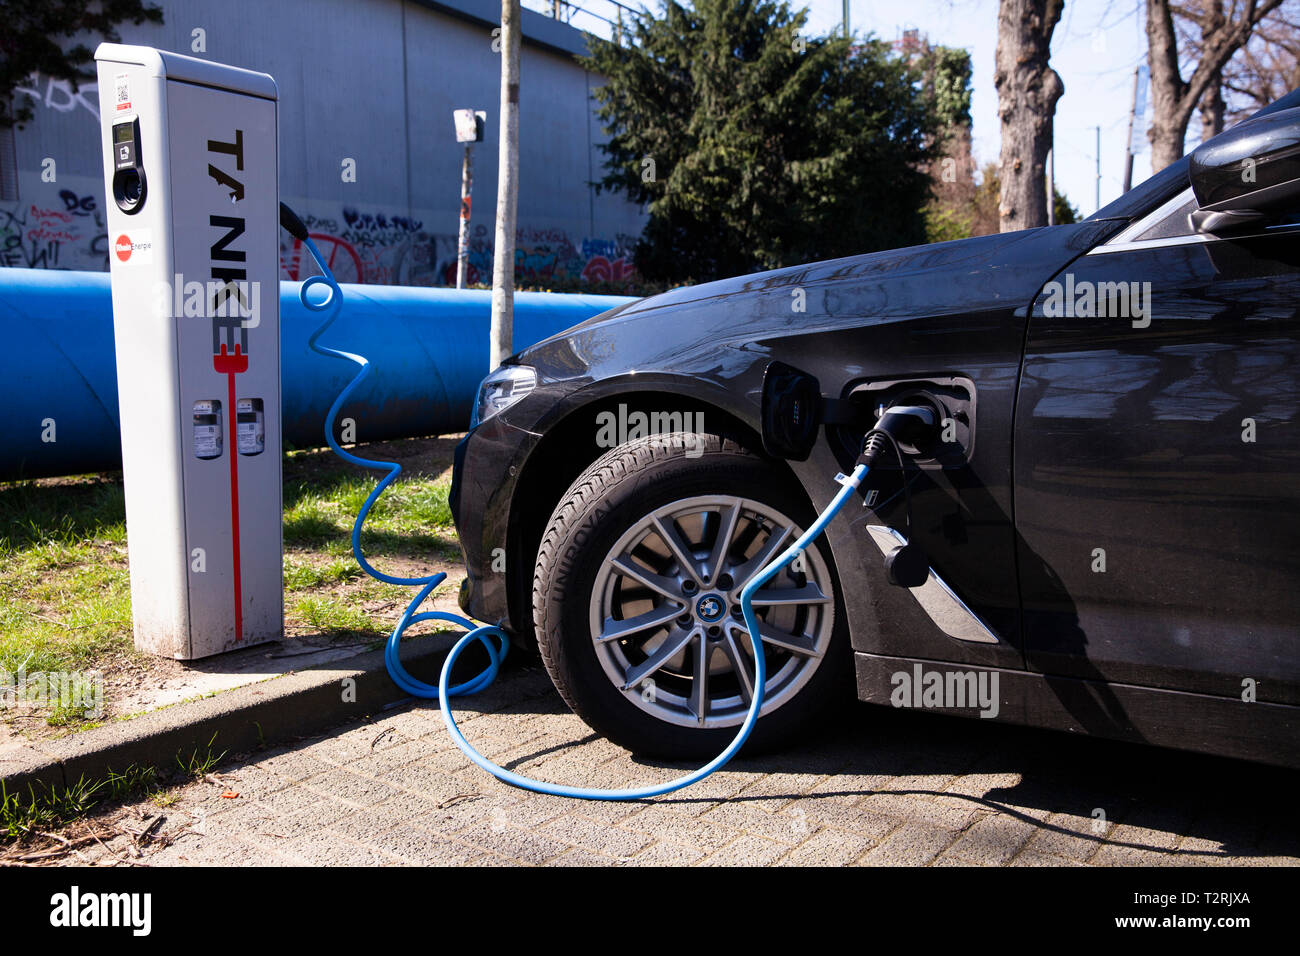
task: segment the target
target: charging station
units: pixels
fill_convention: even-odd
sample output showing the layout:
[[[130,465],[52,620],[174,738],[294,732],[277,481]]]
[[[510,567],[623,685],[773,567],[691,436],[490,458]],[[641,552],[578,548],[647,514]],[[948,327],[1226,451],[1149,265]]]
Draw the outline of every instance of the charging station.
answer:
[[[281,637],[283,632],[277,88],[271,76],[145,47],[104,43],[96,51],[103,152],[134,637],[137,649],[186,661]]]

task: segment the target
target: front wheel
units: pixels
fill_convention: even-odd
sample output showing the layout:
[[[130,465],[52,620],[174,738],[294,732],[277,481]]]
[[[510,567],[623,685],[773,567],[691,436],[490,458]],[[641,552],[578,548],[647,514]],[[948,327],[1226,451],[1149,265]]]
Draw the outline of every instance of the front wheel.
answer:
[[[738,603],[743,585],[799,537],[815,516],[798,487],[766,461],[723,436],[678,434],[649,437],[615,448],[592,464],[575,482],[555,510],[540,546],[533,586],[534,621],[542,658],[561,696],[594,730],[636,753],[697,759],[718,754],[735,734],[753,700],[753,646]],[[768,671],[762,711],[746,749],[751,752],[781,745],[837,700],[852,700],[851,661],[837,585],[825,541],[821,539],[757,593],[754,602]]]

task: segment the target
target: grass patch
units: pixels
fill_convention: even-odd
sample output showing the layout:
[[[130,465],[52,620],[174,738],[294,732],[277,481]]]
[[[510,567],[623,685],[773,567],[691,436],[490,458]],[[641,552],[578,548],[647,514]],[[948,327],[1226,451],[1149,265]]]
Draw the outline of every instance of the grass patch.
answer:
[[[284,572],[285,591],[297,591],[310,590],[350,582],[363,577],[362,569],[349,557],[348,559],[335,558],[320,566],[297,560],[292,557],[286,557]]]
[[[295,613],[306,623],[322,630],[338,632],[349,635],[356,634],[372,635],[375,631],[375,623],[372,618],[349,602],[336,601],[318,597],[308,597],[298,601],[294,608]]]
[[[132,652],[130,606],[123,495],[120,479],[93,477],[56,482],[21,482],[0,486],[0,667],[11,674],[85,671]],[[77,725],[84,719],[83,708],[54,706],[45,717],[50,726]]]
[[[125,544],[125,517],[123,491],[120,479],[95,477],[70,484],[63,483],[55,485],[34,481],[12,483],[5,486],[0,494],[0,554],[7,555],[42,546],[63,544],[74,547],[88,540]]]
[[[120,474],[0,483],[0,667],[11,673],[105,671],[128,664],[137,670],[142,658],[134,652],[123,490]],[[285,611],[287,633],[326,639],[383,638],[412,594],[411,589],[372,582],[357,566],[350,550],[355,514],[377,484],[377,474],[340,461],[327,450],[288,452],[284,462]],[[372,510],[363,535],[364,552],[377,566],[407,577],[423,574],[430,565],[458,564],[460,555],[448,501],[454,440],[414,439],[360,448],[359,455],[402,460],[405,470]],[[43,712],[47,726],[80,729],[88,724],[74,707]],[[16,721],[0,709],[0,718],[22,734],[35,729],[31,720]]]
[[[207,744],[196,748],[187,756],[177,753],[176,762],[182,775],[192,778],[201,778],[211,771],[226,755],[225,750],[218,754],[214,753],[213,748],[217,735],[215,731]]]
[[[389,487],[373,506],[363,527],[362,544],[365,553],[374,555],[415,554],[455,556],[456,545],[448,497],[450,486],[449,479],[412,478]],[[323,486],[299,482],[292,488],[285,486],[285,546],[318,547],[329,542],[341,543],[349,550],[355,516],[378,482],[367,477],[348,477]]]
[[[105,800],[120,800],[138,793],[157,791],[157,773],[154,767],[132,766],[119,774],[110,770],[106,778],[90,781],[83,777],[71,787],[42,788],[39,794],[35,786],[28,786],[28,794],[10,793],[0,779],[0,839],[20,840],[36,832],[55,828],[83,815]]]
[[[437,557],[453,560],[459,555],[449,502],[450,470],[448,462],[410,464],[396,482],[389,486],[371,509],[363,530],[362,543],[365,554],[377,556],[394,555]],[[297,452],[288,456],[284,493],[286,546],[314,548],[331,544],[349,554],[352,528],[357,514],[383,474],[359,469],[321,452]],[[387,451],[396,451],[400,460],[404,443],[392,443],[373,453],[380,458]]]

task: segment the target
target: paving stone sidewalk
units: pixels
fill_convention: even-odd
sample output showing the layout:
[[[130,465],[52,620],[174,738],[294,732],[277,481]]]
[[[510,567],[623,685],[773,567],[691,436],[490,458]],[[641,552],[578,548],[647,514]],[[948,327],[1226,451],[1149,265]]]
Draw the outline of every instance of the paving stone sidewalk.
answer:
[[[597,803],[527,793],[502,785],[471,764],[451,743],[435,703],[411,702],[377,717],[295,745],[226,761],[211,777],[176,790],[168,807],[149,800],[108,809],[100,819],[136,830],[130,821],[163,815],[147,842],[123,834],[67,860],[72,863],[122,861],[153,865],[678,865],[1063,865],[1194,864],[1237,866],[1300,863],[1292,801],[1300,775],[1291,771],[956,718],[856,705],[837,722],[790,752],[739,761],[685,792],[638,803]],[[641,761],[595,735],[563,706],[540,667],[510,671],[485,693],[457,702],[462,731],[489,757],[521,773],[578,785],[620,787],[670,779],[689,768]]]

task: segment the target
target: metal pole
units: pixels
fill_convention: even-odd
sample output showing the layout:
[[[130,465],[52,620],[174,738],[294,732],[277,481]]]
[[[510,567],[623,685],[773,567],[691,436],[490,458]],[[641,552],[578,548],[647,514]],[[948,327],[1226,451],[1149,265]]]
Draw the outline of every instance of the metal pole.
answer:
[[[490,368],[494,369],[512,353],[513,304],[517,199],[519,175],[518,136],[519,117],[521,0],[502,0],[500,119],[499,167],[494,252],[490,347]]]
[[[463,290],[466,286],[468,265],[469,241],[469,228],[471,211],[472,177],[472,147],[466,144],[463,165],[460,215],[458,239],[457,277],[456,288]]]
[[[1096,128],[1096,166],[1095,189],[1095,209],[1100,210],[1101,169],[1100,157],[1101,149],[1101,129],[1099,125]]]
[[[842,0],[843,24],[845,39],[850,38],[850,0]]]
[[[1123,181],[1123,191],[1128,192],[1132,185],[1132,176],[1134,163],[1133,140],[1136,118],[1140,71],[1140,67],[1135,67],[1133,84],[1132,101],[1127,133],[1125,169]]]
[[[1054,174],[1054,148],[1049,148],[1047,159],[1046,194],[1047,208],[1047,222],[1049,226],[1055,225],[1055,197]]]

